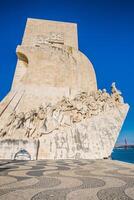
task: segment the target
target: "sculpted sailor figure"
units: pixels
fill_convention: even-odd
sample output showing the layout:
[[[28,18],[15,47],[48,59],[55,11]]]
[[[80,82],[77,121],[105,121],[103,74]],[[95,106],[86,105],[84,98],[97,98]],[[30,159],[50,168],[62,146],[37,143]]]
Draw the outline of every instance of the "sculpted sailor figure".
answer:
[[[111,90],[112,94],[117,93],[119,93],[121,96],[121,92],[116,88],[116,83],[114,81],[111,86]]]
[[[41,104],[39,107],[37,114],[37,116],[39,120],[43,120],[45,116],[45,113],[43,105]]]
[[[14,127],[17,129],[22,128],[24,125],[25,120],[25,116],[24,112],[20,112],[16,117],[15,124],[14,122]]]
[[[30,112],[27,112],[25,115],[25,127],[26,131],[25,136],[29,137],[30,129]]]
[[[6,135],[8,133],[10,136],[10,133],[12,125],[14,122],[16,118],[16,111],[13,110],[13,111],[9,116],[5,125],[4,128],[1,129],[0,134],[1,132],[0,136],[2,137]]]
[[[46,134],[50,133],[58,128],[59,125],[57,121],[54,117],[54,113],[56,110],[56,106],[54,109],[50,103],[44,108],[42,107],[44,106],[40,106],[37,117],[38,117],[38,121],[40,118],[40,122],[38,124],[38,132],[39,136],[43,136],[41,135]]]
[[[36,124],[35,119],[37,114],[35,109],[30,110],[32,111],[26,113],[25,116],[25,127],[26,129],[25,136],[29,137],[32,136],[36,129]]]
[[[53,120],[54,122],[53,117],[53,108],[55,111],[55,107],[54,109],[50,103],[48,103],[45,108],[44,111],[45,111],[45,115],[42,126],[40,130],[41,131],[41,135],[46,134],[47,134],[53,130]]]
[[[95,100],[98,101],[100,100],[102,93],[102,89],[101,91],[100,89],[96,91],[95,94]]]
[[[71,116],[71,121],[72,125],[73,123],[77,123],[81,121],[82,117],[82,113],[76,109],[72,111]]]
[[[62,100],[57,103],[55,107],[54,105],[53,112],[53,118],[55,121],[56,122],[54,123],[61,124],[63,117],[63,113],[67,108],[67,104],[68,102],[65,96],[64,98],[63,96]]]
[[[16,119],[17,115],[16,116],[16,111],[14,110],[10,115],[8,119],[7,126],[10,126],[9,130],[7,131],[9,131],[9,135],[11,135],[13,125]]]
[[[114,81],[111,86],[111,92],[112,92],[111,96],[113,99],[114,101],[115,99],[115,102],[123,104],[121,103],[124,103],[123,97],[120,95],[122,94],[121,91],[119,91],[116,87],[116,85]]]
[[[103,89],[102,92],[100,99],[100,103],[102,107],[102,111],[107,111],[109,106],[108,103],[107,103],[110,98],[110,95],[108,94],[106,89]]]
[[[101,97],[101,101],[102,101],[106,102],[108,99],[109,97],[110,99],[110,95],[108,94],[106,89],[103,89],[102,92]]]
[[[97,115],[98,113],[98,105],[95,99],[94,93],[90,94],[90,95],[88,99],[89,101],[88,107],[91,115]]]
[[[24,112],[18,113],[17,116],[15,112],[14,111],[13,115],[9,116],[11,117],[10,120],[11,127],[10,128],[9,135],[14,134],[15,130],[21,128],[23,128],[25,119],[25,115]]]
[[[58,101],[58,103],[54,109],[53,110],[53,119],[54,119],[56,123],[60,124],[61,121],[63,116],[62,115],[63,107],[62,103],[63,104],[62,102],[59,103]]]
[[[44,123],[44,119],[46,118],[46,111],[45,111],[43,106],[42,103],[39,107],[37,114],[37,128],[38,130],[37,135],[40,136],[41,136],[41,131],[43,127]]]
[[[9,135],[14,135],[14,134],[16,131],[16,129],[21,129],[21,132],[24,128],[25,116],[24,112],[21,112],[17,114],[16,113],[14,121],[11,123],[10,132],[9,130]]]
[[[15,121],[16,117],[16,111],[13,110],[13,111],[10,115],[7,121],[7,124],[5,125],[9,126]]]

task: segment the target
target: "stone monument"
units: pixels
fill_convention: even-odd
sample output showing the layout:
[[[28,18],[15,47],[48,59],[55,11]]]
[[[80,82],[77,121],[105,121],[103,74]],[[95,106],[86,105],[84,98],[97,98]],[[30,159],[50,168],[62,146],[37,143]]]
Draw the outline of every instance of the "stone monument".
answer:
[[[114,82],[111,87],[111,94],[107,93],[106,89],[98,90],[94,68],[89,60],[78,48],[77,25],[73,23],[68,23],[44,20],[32,19],[28,19],[22,42],[22,44],[18,46],[16,51],[18,58],[16,70],[12,87],[9,93],[0,104],[0,159],[25,159],[29,160],[42,159],[102,159],[110,156],[127,113],[129,108],[128,104],[124,103],[121,93],[116,87]]]

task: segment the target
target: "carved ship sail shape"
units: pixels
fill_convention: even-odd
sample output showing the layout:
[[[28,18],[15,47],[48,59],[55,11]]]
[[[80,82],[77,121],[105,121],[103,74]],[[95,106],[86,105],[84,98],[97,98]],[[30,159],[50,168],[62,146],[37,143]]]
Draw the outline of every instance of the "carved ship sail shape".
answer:
[[[18,46],[16,51],[18,58],[16,70],[11,91],[9,93],[0,104],[0,145],[0,159],[16,159],[17,152],[22,149],[29,154],[30,159],[98,159],[107,158],[110,156],[127,113],[130,105],[124,103],[120,93],[113,82],[112,87],[112,93],[108,94],[105,89],[101,91],[97,89],[96,75],[93,67],[90,61],[83,53],[78,50],[77,25],[73,23],[69,23],[50,21],[46,20],[28,19],[22,42],[22,44]]]

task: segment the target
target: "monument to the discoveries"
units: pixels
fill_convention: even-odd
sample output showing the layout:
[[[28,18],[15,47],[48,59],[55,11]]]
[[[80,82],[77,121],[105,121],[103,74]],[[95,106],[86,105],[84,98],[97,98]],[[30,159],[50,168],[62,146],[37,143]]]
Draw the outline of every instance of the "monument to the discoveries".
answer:
[[[69,23],[32,19],[28,19],[22,43],[16,50],[18,59],[15,75],[12,88],[10,92],[0,104],[0,159],[80,159],[78,158],[93,159],[106,158],[110,156],[124,120],[129,108],[128,104],[124,103],[120,92],[113,83],[111,87],[111,94],[108,94],[105,89],[101,90],[97,90],[96,76],[92,65],[86,56],[78,50],[77,29],[77,25],[73,23]]]

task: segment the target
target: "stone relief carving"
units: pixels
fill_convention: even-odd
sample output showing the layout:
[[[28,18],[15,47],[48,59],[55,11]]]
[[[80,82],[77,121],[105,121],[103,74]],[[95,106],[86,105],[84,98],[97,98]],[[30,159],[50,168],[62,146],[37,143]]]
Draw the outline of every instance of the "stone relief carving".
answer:
[[[91,93],[85,92],[81,92],[72,99],[67,97],[64,97],[54,105],[49,104],[45,106],[41,105],[36,109],[33,109],[28,112],[24,113],[24,112],[17,113],[14,111],[10,114],[8,119],[4,126],[0,130],[0,137],[9,136],[19,132],[24,136],[28,138],[30,137],[35,138],[40,137],[45,134],[48,134],[63,127],[67,127],[92,117],[98,115],[103,112],[108,112],[112,109],[119,106],[119,105],[124,103],[123,98],[120,91],[116,87],[115,83],[112,83],[111,88],[111,95],[107,93],[106,89],[96,91]],[[76,138],[78,142],[79,138]],[[79,137],[79,132],[78,135]]]
[[[52,44],[55,43],[64,44],[64,33],[62,32],[48,32],[46,36],[42,35],[37,35],[37,37],[35,39],[34,43],[38,45],[42,45],[52,43]]]

